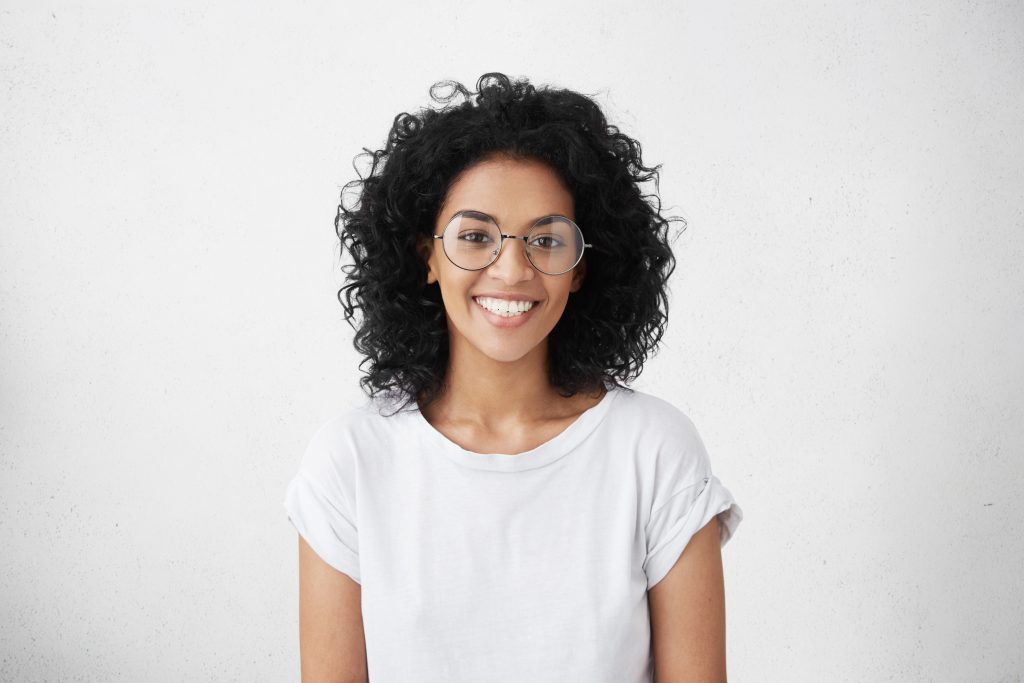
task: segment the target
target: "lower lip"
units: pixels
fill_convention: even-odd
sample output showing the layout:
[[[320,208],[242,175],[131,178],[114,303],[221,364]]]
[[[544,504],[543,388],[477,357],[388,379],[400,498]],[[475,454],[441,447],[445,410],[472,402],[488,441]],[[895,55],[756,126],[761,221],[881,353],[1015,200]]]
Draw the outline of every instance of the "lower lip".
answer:
[[[514,328],[524,325],[541,303],[535,303],[529,310],[519,315],[505,317],[494,313],[481,306],[474,298],[473,303],[484,315],[489,322],[498,327],[505,328]]]

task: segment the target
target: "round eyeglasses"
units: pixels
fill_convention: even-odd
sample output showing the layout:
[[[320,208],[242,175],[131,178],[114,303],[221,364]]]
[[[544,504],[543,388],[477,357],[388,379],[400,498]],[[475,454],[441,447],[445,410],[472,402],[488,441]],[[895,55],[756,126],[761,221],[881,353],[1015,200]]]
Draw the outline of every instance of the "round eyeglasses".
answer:
[[[571,220],[561,215],[551,215],[538,219],[525,236],[503,234],[495,220],[488,215],[478,211],[467,210],[456,213],[446,225],[441,235],[433,235],[434,239],[440,239],[447,258],[457,267],[470,271],[484,269],[496,261],[506,239],[524,240],[527,259],[540,272],[550,275],[561,275],[573,269],[580,262],[585,248],[593,245],[585,243],[581,229]]]

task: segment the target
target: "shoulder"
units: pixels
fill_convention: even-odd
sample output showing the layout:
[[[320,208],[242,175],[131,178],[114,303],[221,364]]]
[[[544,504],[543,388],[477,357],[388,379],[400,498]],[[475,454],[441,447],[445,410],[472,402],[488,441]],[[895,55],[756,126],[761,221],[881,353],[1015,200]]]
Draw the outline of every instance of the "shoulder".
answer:
[[[371,436],[381,431],[380,422],[386,419],[373,408],[373,404],[365,402],[362,404],[344,409],[325,421],[313,434],[310,443],[325,448],[329,447],[333,444],[362,436]]]
[[[344,410],[327,420],[317,429],[309,440],[302,459],[301,470],[308,477],[322,481],[331,481],[340,478],[347,479],[362,455],[387,452],[389,444],[411,425],[407,411],[389,416],[380,403],[367,400],[361,404]]]
[[[691,450],[698,447],[703,448],[696,426],[689,416],[675,405],[667,400],[636,389],[621,390],[613,410],[613,420],[620,429],[628,425],[630,430],[642,434],[649,440],[655,441],[667,450]]]
[[[697,427],[688,415],[668,400],[635,389],[630,391],[621,391],[612,410],[610,425],[612,436],[625,446],[627,441],[634,452],[638,468],[648,482],[652,482],[656,489],[664,488],[670,491],[682,485],[702,481],[710,472],[710,461]]]

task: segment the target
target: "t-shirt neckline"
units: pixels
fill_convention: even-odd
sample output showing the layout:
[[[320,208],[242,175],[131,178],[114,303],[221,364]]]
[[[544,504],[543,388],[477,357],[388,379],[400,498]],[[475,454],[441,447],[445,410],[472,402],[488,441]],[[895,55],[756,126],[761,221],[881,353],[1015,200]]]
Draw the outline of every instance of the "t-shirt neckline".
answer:
[[[569,426],[547,441],[528,451],[516,454],[490,453],[478,453],[461,447],[431,425],[418,408],[410,411],[410,418],[415,421],[418,430],[446,456],[457,464],[474,469],[502,472],[518,472],[540,468],[555,462],[575,449],[600,423],[609,411],[619,391],[616,387],[609,388],[600,401],[580,414]]]

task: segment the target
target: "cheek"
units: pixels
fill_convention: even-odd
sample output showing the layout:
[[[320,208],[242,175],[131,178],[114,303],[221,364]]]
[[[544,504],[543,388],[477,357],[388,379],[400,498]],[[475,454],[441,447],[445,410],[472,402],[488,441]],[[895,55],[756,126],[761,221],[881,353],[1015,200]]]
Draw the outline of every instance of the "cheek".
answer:
[[[452,269],[446,269],[439,274],[442,297],[445,301],[446,307],[458,309],[466,307],[466,302],[469,298],[469,293],[472,282],[472,277],[466,277],[465,271],[452,272]]]
[[[553,282],[550,282],[546,288],[547,293],[550,300],[562,306],[568,301],[573,287],[572,280],[567,277]]]

